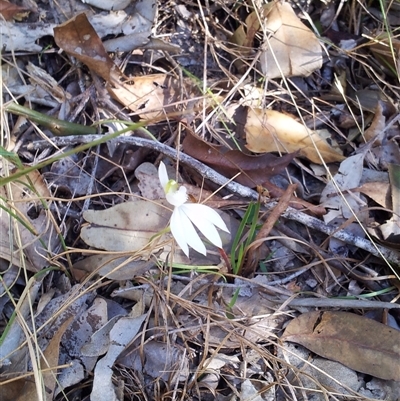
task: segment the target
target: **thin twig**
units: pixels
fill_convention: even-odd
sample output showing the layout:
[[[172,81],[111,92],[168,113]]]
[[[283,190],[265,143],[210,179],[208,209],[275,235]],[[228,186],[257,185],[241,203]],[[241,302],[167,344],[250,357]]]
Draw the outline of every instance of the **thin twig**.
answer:
[[[377,301],[365,299],[348,299],[326,298],[307,298],[303,299],[295,298],[290,300],[287,305],[298,307],[325,308],[339,308],[362,309],[396,309],[400,308],[400,305],[395,303]],[[281,299],[275,301],[277,304],[281,304],[287,300]]]

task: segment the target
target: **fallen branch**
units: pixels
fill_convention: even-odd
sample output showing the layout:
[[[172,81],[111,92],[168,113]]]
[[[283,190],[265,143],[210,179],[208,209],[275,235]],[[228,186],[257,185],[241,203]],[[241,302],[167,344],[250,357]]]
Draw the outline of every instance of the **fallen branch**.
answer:
[[[182,163],[188,165],[202,175],[204,178],[224,187],[233,193],[242,197],[249,198],[253,200],[257,200],[259,195],[256,191],[230,180],[199,161],[160,142],[148,139],[136,137],[120,137],[113,139],[117,144],[131,144],[140,147],[145,147],[157,151]],[[369,240],[356,236],[344,230],[338,230],[337,227],[331,226],[316,218],[296,210],[289,206],[283,214],[282,212],[282,217],[299,222],[310,228],[324,233],[332,237],[362,249],[393,264],[400,265],[400,253],[377,244]],[[57,137],[51,139],[56,146],[69,146],[82,143],[87,144],[101,139],[102,135],[88,135],[82,136]],[[49,142],[43,140],[32,143],[28,147],[28,149],[44,149],[49,147]],[[277,205],[277,201],[272,201],[265,204],[264,207],[267,211],[273,208]]]

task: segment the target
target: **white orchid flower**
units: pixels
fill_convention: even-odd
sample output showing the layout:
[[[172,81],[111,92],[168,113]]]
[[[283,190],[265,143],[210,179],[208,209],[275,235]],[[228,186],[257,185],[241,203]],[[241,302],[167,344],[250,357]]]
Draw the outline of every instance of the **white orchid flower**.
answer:
[[[186,203],[188,199],[187,190],[183,185],[179,187],[177,182],[168,178],[167,170],[163,162],[160,162],[159,171],[159,178],[167,200],[174,208],[171,218],[170,225],[171,232],[176,241],[186,256],[189,256],[189,246],[201,254],[206,255],[206,248],[194,226],[203,234],[205,238],[217,247],[222,249],[222,242],[216,227],[224,231],[229,233],[228,228],[218,213],[214,210],[206,205],[195,203]]]

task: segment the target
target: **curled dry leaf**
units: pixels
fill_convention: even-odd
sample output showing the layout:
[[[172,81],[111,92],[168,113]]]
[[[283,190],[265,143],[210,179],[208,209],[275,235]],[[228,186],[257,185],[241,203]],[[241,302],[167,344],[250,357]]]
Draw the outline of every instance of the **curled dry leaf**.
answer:
[[[16,24],[9,22],[0,20],[0,40],[4,47],[4,51],[20,51],[41,52],[43,47],[36,43],[41,38],[45,36],[52,36],[55,30],[58,26],[47,22],[29,23],[20,23]],[[128,16],[124,11],[106,13],[99,13],[89,17],[90,22],[100,37],[104,37],[108,35],[129,35],[137,32],[137,26],[133,17]],[[134,40],[136,47],[144,42]],[[142,37],[144,35],[137,34]]]
[[[374,110],[374,116],[369,128],[364,131],[363,138],[369,142],[362,150],[366,156],[366,160],[372,165],[379,165],[382,170],[389,170],[389,164],[400,164],[400,151],[398,143],[394,138],[399,136],[399,128],[388,128],[387,119],[392,117],[395,114],[388,112],[385,102],[379,101]]]
[[[234,64],[240,73],[244,73],[248,65],[243,60],[247,59],[249,64],[254,52],[252,48],[254,39],[257,32],[260,28],[260,22],[258,13],[252,11],[247,17],[245,21],[247,29],[245,29],[243,25],[240,25],[238,29],[232,35],[229,40],[232,44],[238,45],[240,54],[240,57],[235,57]]]
[[[234,177],[238,172],[242,173],[234,180],[244,185],[251,187],[255,187],[264,183],[272,176],[277,175],[286,168],[296,155],[291,154],[279,157],[269,154],[258,156],[247,155],[238,150],[227,150],[225,147],[208,143],[189,133],[185,138],[183,142],[184,151],[189,155],[206,164],[225,176],[229,178]]]
[[[112,60],[106,51],[100,38],[88,20],[85,14],[80,14],[54,28],[54,38],[57,45],[65,51],[86,65],[97,74],[107,81],[109,81],[111,71],[117,68]]]
[[[399,367],[400,353],[400,331],[394,329],[370,319],[347,312],[309,312],[301,315],[290,322],[282,336],[282,340],[298,343],[304,346],[319,355],[329,359],[337,361],[350,368],[385,380],[393,380],[400,381],[400,371]]]
[[[374,141],[374,144],[380,145],[385,134],[386,118],[384,114],[383,103],[382,101],[378,101],[373,119],[369,127],[365,131],[363,136],[367,142]]]
[[[267,32],[266,43],[266,50],[262,52],[260,59],[261,69],[265,76],[270,79],[285,76],[308,76],[314,71],[322,67],[322,49],[318,39],[312,31],[303,24],[294,12],[289,2],[282,3],[278,1],[270,3],[264,7],[264,16],[266,17],[265,30]]]
[[[9,21],[15,19],[19,20],[24,16],[25,16],[31,11],[26,8],[18,6],[14,4],[4,0],[0,0],[0,15],[7,21]]]
[[[63,24],[54,28],[54,34],[55,40],[58,46],[75,57],[86,65],[100,76],[109,82],[111,69],[118,69],[107,55],[107,51],[129,51],[146,45],[150,40],[152,26],[157,12],[157,3],[153,0],[141,0],[136,3],[131,16],[127,16],[124,12],[118,12],[110,13],[107,20],[100,18],[101,16],[93,16],[89,22],[85,14],[80,14],[69,20]],[[108,40],[103,44],[100,38],[110,34],[118,35],[122,33],[124,36]],[[160,47],[164,44],[161,40]],[[111,7],[109,0],[107,4]]]
[[[253,108],[249,108],[247,112],[244,128],[247,143],[246,147],[253,152],[257,153],[272,152],[294,152],[298,151],[300,156],[306,158],[314,163],[321,164],[323,159],[327,163],[335,162],[344,160],[344,157],[339,150],[332,147],[322,136],[322,132],[313,131],[296,121],[293,117],[274,110],[265,110]]]
[[[265,76],[270,79],[277,78],[282,76],[307,76],[317,69],[321,68],[322,64],[322,49],[318,39],[312,31],[301,22],[288,2],[282,3],[277,0],[264,6],[260,13],[256,12],[251,13],[246,19],[246,31],[242,25],[236,30],[230,39],[231,42],[239,46],[241,54],[248,57],[252,54],[251,48],[256,34],[262,26],[263,31],[266,33],[265,44],[266,49],[262,51],[260,58],[260,67]],[[235,60],[235,64],[238,69],[242,71],[246,67],[241,60]]]
[[[181,87],[179,80],[166,74],[155,74],[143,76],[133,78],[132,83],[124,82],[120,82],[118,78],[114,78],[112,84],[108,88],[111,95],[122,104],[141,117],[148,120],[163,119],[167,117],[182,116],[182,114],[188,114],[200,103],[196,97],[200,95],[195,85],[189,80],[184,80],[184,88]],[[187,94],[184,98],[180,97],[182,92]],[[182,111],[183,103],[185,111]]]
[[[204,373],[198,382],[198,386],[201,388],[207,389],[208,392],[212,393],[215,398],[218,399],[216,391],[219,384],[222,376],[221,371],[233,371],[238,368],[240,362],[239,358],[235,355],[232,356],[221,353],[219,354],[213,354],[213,356],[204,360],[202,370]]]

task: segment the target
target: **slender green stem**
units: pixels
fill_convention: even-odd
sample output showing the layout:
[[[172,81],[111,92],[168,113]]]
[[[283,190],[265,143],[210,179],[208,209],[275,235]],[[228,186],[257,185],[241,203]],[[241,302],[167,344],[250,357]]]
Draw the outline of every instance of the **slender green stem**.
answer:
[[[17,179],[35,170],[38,170],[59,160],[62,158],[67,157],[90,148],[97,145],[104,143],[112,139],[117,137],[122,134],[142,127],[148,123],[146,122],[140,122],[138,123],[132,124],[126,128],[108,135],[104,135],[99,139],[79,146],[54,157],[48,159],[42,162],[30,167],[23,168],[19,170],[13,174],[7,177],[0,178],[0,186],[4,185]]]
[[[33,121],[38,124],[42,125],[48,129],[55,135],[59,136],[80,135],[93,135],[99,132],[98,131],[97,127],[91,126],[86,126],[57,119],[38,112],[26,107],[19,105],[15,103],[10,103],[5,106],[5,111],[21,116]]]

